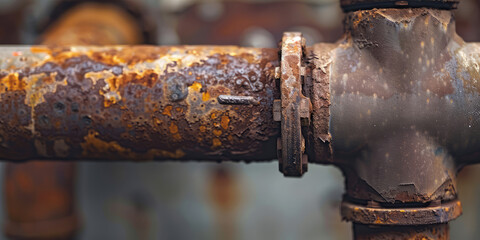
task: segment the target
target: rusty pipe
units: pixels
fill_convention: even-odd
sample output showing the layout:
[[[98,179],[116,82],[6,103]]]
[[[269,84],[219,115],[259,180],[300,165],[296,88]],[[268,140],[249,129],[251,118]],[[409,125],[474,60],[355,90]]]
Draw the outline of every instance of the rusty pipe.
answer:
[[[449,240],[449,228],[448,224],[442,224],[426,225],[415,227],[415,228],[403,226],[389,227],[370,227],[366,225],[358,224],[354,224],[353,231],[354,229],[354,239],[359,240],[375,240],[379,239],[400,240],[415,240],[419,239],[426,240]]]
[[[0,158],[7,160],[42,159],[116,160],[125,159],[133,160],[176,159],[219,160],[224,159],[253,161],[274,159],[276,155],[275,145],[278,127],[272,118],[272,102],[278,91],[275,83],[274,70],[278,63],[278,50],[231,47],[188,47],[114,46],[109,47],[4,47],[0,50],[2,61],[0,73],[0,124]],[[252,97],[255,101],[235,104],[218,100],[223,95],[232,98]]]

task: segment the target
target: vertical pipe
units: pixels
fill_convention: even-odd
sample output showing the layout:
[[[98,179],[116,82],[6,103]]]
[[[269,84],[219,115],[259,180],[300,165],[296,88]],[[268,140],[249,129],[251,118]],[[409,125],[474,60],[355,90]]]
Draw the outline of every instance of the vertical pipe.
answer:
[[[78,227],[78,218],[76,214],[74,196],[75,174],[76,164],[72,163],[54,162],[46,162],[34,161],[32,162],[18,164],[10,163],[6,165],[4,186],[5,200],[7,215],[7,221],[5,227],[5,232],[7,236],[13,239],[69,239],[73,237]]]
[[[449,227],[447,223],[443,224],[422,225],[416,226],[375,226],[353,223],[354,239],[357,240],[379,240],[383,239],[394,240],[415,240],[419,239],[424,240],[449,240]]]

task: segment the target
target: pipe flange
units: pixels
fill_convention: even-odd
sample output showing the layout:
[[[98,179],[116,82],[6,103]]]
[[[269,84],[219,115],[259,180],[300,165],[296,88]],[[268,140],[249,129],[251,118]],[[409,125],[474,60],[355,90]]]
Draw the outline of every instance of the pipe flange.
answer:
[[[357,223],[372,225],[396,225],[398,226],[436,224],[442,223],[446,223],[459,217],[463,211],[459,200],[453,200],[451,201],[432,206],[422,207],[392,208],[372,207],[356,204],[349,202],[343,201],[341,205],[341,214],[344,220],[350,221]]]
[[[302,80],[305,75],[304,57],[305,41],[301,33],[295,32],[287,32],[283,35],[281,47],[281,59],[280,68],[276,70],[276,74],[280,81],[280,87],[281,99],[274,102],[274,119],[281,122],[281,138],[277,143],[279,163],[280,171],[286,176],[301,176],[307,171],[308,157],[305,153],[305,139],[302,135],[302,126],[308,126],[310,122],[311,104],[309,99],[303,95],[302,88]]]

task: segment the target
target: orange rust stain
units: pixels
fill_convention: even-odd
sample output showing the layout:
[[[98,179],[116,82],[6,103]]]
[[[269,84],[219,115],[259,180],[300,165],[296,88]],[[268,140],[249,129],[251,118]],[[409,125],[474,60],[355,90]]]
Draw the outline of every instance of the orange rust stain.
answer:
[[[224,116],[221,117],[221,125],[223,129],[227,129],[230,121],[230,118],[229,117],[224,115]]]
[[[204,133],[205,131],[206,133],[206,126],[203,126],[203,125],[199,127],[200,132]]]
[[[202,95],[202,101],[206,102],[207,101],[210,99],[210,94],[207,92],[203,92]]]
[[[96,51],[92,50],[88,51],[87,54],[90,58],[96,61],[111,65],[115,65],[124,64],[125,62],[126,61],[118,57],[119,56],[114,54],[118,52],[118,51],[114,49],[109,49],[109,50],[101,52]]]
[[[66,60],[75,57],[79,57],[84,55],[84,53],[78,52],[72,52],[69,47],[32,47],[31,49],[32,53],[45,53],[49,55],[49,56],[42,61],[39,62],[35,65],[42,65],[47,62],[51,62],[56,63],[60,65],[64,64]]]
[[[222,134],[222,131],[220,130],[215,129],[214,131],[213,129],[213,134],[218,137]]]
[[[19,74],[17,73],[11,73],[6,76],[0,79],[0,93],[2,93],[8,91],[18,91],[25,90],[27,85],[27,84],[24,79],[19,79]]]
[[[123,147],[115,141],[107,142],[99,138],[100,134],[94,131],[90,131],[85,137],[83,143],[80,144],[83,150],[82,155],[102,159],[112,159],[121,158],[135,160],[152,160],[158,158],[166,158],[177,159],[186,155],[180,148],[174,151],[169,151],[157,149],[151,149],[144,153],[138,153],[134,152],[130,149]]]
[[[154,86],[158,79],[158,75],[155,71],[151,69],[148,69],[140,73],[136,72],[126,72],[119,76],[115,76],[105,79],[105,80],[108,84],[109,89],[112,91],[116,91],[123,86],[127,85],[128,83],[132,83],[142,85],[150,88]]]
[[[177,141],[181,140],[182,139],[181,136],[178,131],[178,126],[173,122],[172,121],[169,127],[170,133],[171,133],[174,140]]]
[[[222,145],[221,141],[217,138],[214,138],[212,141],[212,148],[216,148],[221,146]]]
[[[154,118],[154,122],[157,126],[160,125],[161,125],[162,121],[157,118]]]
[[[150,88],[154,87],[154,86],[158,80],[158,73],[157,73],[152,69],[148,69],[140,73],[134,72],[128,73],[121,75],[120,81],[119,84],[120,86],[125,85],[128,83],[133,83],[142,85]]]
[[[179,107],[178,108],[177,106],[176,111],[181,113],[182,111],[183,113],[183,109]]]
[[[202,85],[200,83],[196,82],[194,82],[190,87],[191,89],[197,92],[199,92],[202,87]]]
[[[362,12],[358,11],[358,13],[357,13],[353,22],[354,26],[354,28],[358,27],[358,26],[362,20]]]
[[[112,96],[108,98],[106,96],[104,102],[104,106],[105,108],[109,107],[117,102],[115,98],[115,97]],[[102,93],[101,90],[100,92]]]
[[[158,80],[158,74],[154,70],[150,69],[144,71],[140,73],[134,72],[124,72],[121,76],[116,76],[111,72],[106,70],[102,72],[89,72],[84,75],[85,78],[89,78],[95,83],[100,80],[104,80],[106,84],[101,90],[99,94],[106,98],[104,105],[107,107],[112,105],[121,100],[121,89],[125,87],[128,84],[136,84],[148,87],[150,88],[154,86]],[[137,94],[135,97],[139,97]]]
[[[126,64],[132,66],[138,63],[145,62],[152,62],[157,59],[168,54],[170,48],[166,47],[137,46],[131,46],[127,47],[118,49],[111,49],[100,51],[94,49],[88,53],[88,56],[93,59],[93,60],[112,65],[122,64]]]
[[[68,85],[65,79],[62,81],[58,81],[58,82],[54,80],[56,73],[52,73],[48,75],[44,73],[39,74],[34,74],[29,76],[25,82],[27,82],[27,86],[25,87],[26,93],[25,100],[25,104],[30,105],[28,106],[33,107],[45,101],[44,96],[48,93],[55,92],[58,85]]]
[[[177,125],[173,122],[172,121],[169,127],[170,133],[175,134],[179,133],[178,132],[178,128]]]
[[[54,77],[51,75],[46,75],[48,76],[44,76],[41,81],[44,83],[49,84],[55,83]]]
[[[167,116],[172,117],[171,111],[173,107],[170,105],[169,105],[165,107],[163,112],[161,113],[164,115],[169,115]]]
[[[46,53],[50,55],[52,54],[52,50],[49,48],[41,46],[32,46],[30,49],[31,52],[34,53]]]
[[[211,119],[216,119],[217,117],[217,115],[214,111],[211,115]]]

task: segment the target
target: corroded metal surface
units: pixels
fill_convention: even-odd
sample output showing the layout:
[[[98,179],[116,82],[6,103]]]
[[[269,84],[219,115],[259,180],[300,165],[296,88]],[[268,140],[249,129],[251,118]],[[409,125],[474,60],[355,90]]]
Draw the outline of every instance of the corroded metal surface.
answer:
[[[425,206],[409,207],[405,206],[401,207],[391,208],[367,206],[356,204],[344,201],[341,207],[341,211],[342,215],[345,220],[364,224],[381,225],[400,225],[404,226],[409,225],[419,225],[445,223],[455,219],[461,215],[462,211],[460,200],[455,200],[444,203],[438,203],[438,206]]]
[[[48,158],[104,160],[202,159],[215,160],[225,159],[236,160],[270,160],[275,158],[275,140],[278,134],[278,127],[272,118],[273,98],[278,92],[274,83],[274,69],[279,63],[276,49],[259,49],[232,47],[152,47],[148,46],[76,47],[48,48],[49,47],[1,47],[0,81],[0,158],[9,160],[34,158],[41,159]],[[259,104],[249,106],[220,104],[216,98],[220,95],[254,96]]]
[[[313,96],[325,88],[325,81],[329,81],[330,98],[311,99],[314,107],[313,126],[322,116],[329,115],[329,129],[325,131],[326,122],[310,130],[309,151],[319,154],[315,144],[330,141],[334,158],[313,157],[314,162],[332,163],[341,168],[346,178],[346,192],[341,214],[346,220],[367,224],[354,231],[357,239],[448,239],[448,225],[423,225],[449,222],[462,214],[457,197],[455,175],[462,166],[478,162],[480,143],[480,126],[478,119],[480,111],[480,93],[479,89],[480,69],[480,44],[466,43],[455,34],[455,23],[450,11],[422,9],[377,9],[347,13],[345,23],[346,36],[336,44],[319,44],[311,47],[312,71]],[[315,137],[320,136],[319,129],[323,129],[322,141]],[[330,111],[316,112],[323,106]],[[408,227],[397,226],[412,225]]]
[[[304,57],[305,41],[301,33],[285,33],[282,40],[281,54],[280,79],[280,87],[281,97],[280,101],[281,107],[280,113],[281,125],[281,146],[276,147],[281,149],[281,153],[278,157],[281,171],[285,176],[302,176],[307,169],[308,158],[305,152],[306,145],[305,139],[302,135],[302,120],[309,122],[311,105],[309,99],[305,97],[302,91],[302,80],[305,75]]]
[[[415,228],[402,226],[394,227],[383,227],[373,226],[358,224],[354,224],[353,228],[354,232],[354,238],[357,240],[449,240],[449,228],[448,224],[422,225],[414,227]]]
[[[332,159],[333,153],[331,145],[332,137],[330,133],[330,107],[331,103],[330,82],[330,67],[332,63],[333,56],[331,54],[338,44],[316,44],[315,46],[308,48],[307,58],[309,59],[310,65],[309,71],[312,71],[305,78],[305,83],[307,84],[306,91],[307,96],[311,99],[312,107],[312,118],[309,131],[305,134],[307,137],[307,151],[310,162],[319,163],[332,163]]]
[[[52,162],[36,161],[22,164],[10,164],[6,165],[6,176],[4,184],[5,197],[8,220],[5,225],[5,231],[6,235],[15,239],[67,239],[73,236],[78,226],[78,217],[75,213],[74,189],[75,166],[73,163],[61,162]]]
[[[318,50],[314,52],[318,59],[327,58],[331,93],[330,120],[330,130],[335,158],[334,163],[341,167],[347,178],[347,195],[355,199],[394,203],[416,202],[425,203],[437,200],[451,200],[456,198],[455,177],[459,161],[480,150],[478,115],[480,111],[480,96],[477,90],[480,58],[478,54],[480,50],[476,44],[466,44],[455,34],[454,23],[451,12],[427,9],[383,9],[348,13],[346,17],[346,36],[337,46],[327,53]]]

